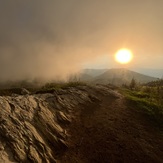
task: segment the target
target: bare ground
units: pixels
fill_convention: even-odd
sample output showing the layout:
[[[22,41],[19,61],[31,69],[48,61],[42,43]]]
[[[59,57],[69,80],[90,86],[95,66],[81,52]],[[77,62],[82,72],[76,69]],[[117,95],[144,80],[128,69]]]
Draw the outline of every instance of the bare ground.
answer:
[[[113,96],[109,94],[100,92],[99,93],[97,89],[95,101],[96,102],[83,105],[80,109],[76,109],[74,113],[75,117],[69,128],[68,132],[70,136],[68,140],[68,149],[66,153],[60,158],[58,162],[65,163],[112,163],[123,162],[127,163],[136,162],[146,163],[163,162],[163,135],[159,128],[153,125],[151,121],[147,118],[137,109],[132,106],[128,105],[124,97],[120,94],[118,92]]]

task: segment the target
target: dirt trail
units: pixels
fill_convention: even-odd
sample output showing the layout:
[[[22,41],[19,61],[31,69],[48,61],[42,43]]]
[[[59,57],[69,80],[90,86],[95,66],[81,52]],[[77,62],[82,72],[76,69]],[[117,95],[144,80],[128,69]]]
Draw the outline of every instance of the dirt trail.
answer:
[[[70,127],[69,131],[70,137],[68,141],[69,147],[68,151],[65,154],[60,160],[59,162],[70,163],[99,163],[122,162],[137,162],[146,163],[163,162],[163,137],[160,132],[156,128],[152,126],[148,120],[137,110],[127,105],[125,99],[121,94],[117,93],[114,97],[109,94],[96,91],[97,98],[95,103],[90,103],[85,105],[81,107],[80,111],[76,112],[76,117]]]

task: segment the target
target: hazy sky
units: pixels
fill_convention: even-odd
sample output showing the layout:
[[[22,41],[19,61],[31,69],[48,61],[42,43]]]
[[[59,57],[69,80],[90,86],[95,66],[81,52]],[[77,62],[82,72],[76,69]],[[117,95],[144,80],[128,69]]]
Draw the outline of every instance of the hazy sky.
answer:
[[[138,67],[163,68],[162,61],[163,63],[163,0],[13,0],[0,1],[0,56],[0,79],[3,80],[13,79],[14,80],[19,79],[41,77],[48,79],[58,78],[67,76],[70,73],[75,72],[86,66],[91,67],[109,68],[122,66],[115,62],[113,56],[118,49],[123,48],[128,48],[133,51],[134,57],[133,61],[127,66]]]

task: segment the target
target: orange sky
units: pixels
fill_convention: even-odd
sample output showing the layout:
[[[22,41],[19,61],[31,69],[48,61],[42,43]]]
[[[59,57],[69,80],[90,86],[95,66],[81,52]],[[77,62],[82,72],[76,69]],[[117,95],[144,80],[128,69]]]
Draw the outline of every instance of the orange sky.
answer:
[[[48,1],[40,0],[25,0],[9,1],[5,1],[0,1],[0,18],[1,22],[0,31],[0,66],[1,80],[14,79],[33,78],[37,77],[54,78],[61,76],[65,76],[71,72],[75,72],[83,68],[83,65],[95,65],[95,67],[105,67],[109,68],[121,66],[114,61],[113,56],[116,51],[121,48],[129,48],[134,53],[134,58],[131,66],[139,67],[162,68],[163,52],[163,11],[163,0],[87,0],[83,0],[79,1],[75,0],[46,0]]]

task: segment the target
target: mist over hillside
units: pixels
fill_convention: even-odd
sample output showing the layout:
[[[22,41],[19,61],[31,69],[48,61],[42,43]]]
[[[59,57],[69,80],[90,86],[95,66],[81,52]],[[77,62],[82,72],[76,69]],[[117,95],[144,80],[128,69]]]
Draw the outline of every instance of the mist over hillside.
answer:
[[[56,79],[66,79],[70,74],[79,72],[83,68],[82,65],[95,59],[100,60],[104,55],[108,57],[107,60],[112,66],[110,67],[116,67],[116,63],[114,62],[112,57],[119,48],[123,48],[125,46],[132,50],[135,56],[133,64],[157,67],[162,67],[162,28],[163,24],[162,11],[163,2],[159,0],[156,4],[155,1],[138,1],[132,2],[129,0],[125,0],[125,2],[119,0],[115,1],[107,0],[81,1],[79,2],[74,0],[64,1],[59,1],[55,0],[46,2],[42,0],[38,1],[25,0],[9,1],[0,1],[0,18],[1,22],[0,31],[0,81],[17,80],[23,80],[27,79],[32,80],[36,78],[41,78],[49,80]],[[154,12],[150,12],[153,7]]]
[[[86,81],[91,83],[106,84],[111,84],[121,86],[123,84],[129,84],[133,78],[137,81],[135,82],[142,84],[142,83],[146,83],[152,81],[157,80],[157,78],[146,75],[136,72],[127,69],[121,68],[117,68],[119,69],[85,69],[81,74],[77,75],[77,78],[82,81]],[[88,77],[89,75],[89,79]]]
[[[131,68],[132,70],[143,74],[158,78],[163,78],[163,69],[159,69],[145,68]]]
[[[82,73],[87,74],[93,77],[95,77],[99,75],[100,75],[108,70],[109,69],[84,69],[82,72]]]

